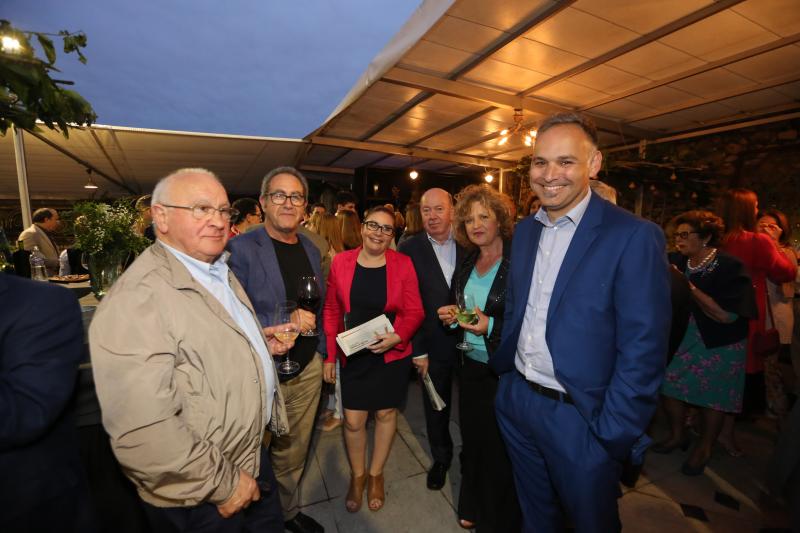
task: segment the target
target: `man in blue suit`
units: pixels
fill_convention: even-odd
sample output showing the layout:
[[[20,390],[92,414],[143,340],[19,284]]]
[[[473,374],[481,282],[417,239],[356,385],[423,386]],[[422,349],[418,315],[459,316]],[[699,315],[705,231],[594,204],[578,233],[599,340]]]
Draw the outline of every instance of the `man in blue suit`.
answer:
[[[76,384],[79,364],[85,354],[84,339],[80,308],[74,295],[67,289],[4,274],[0,274],[0,340],[0,500],[5,505],[0,517],[0,531],[8,532],[93,531],[88,491],[79,453],[77,430],[74,409],[69,403]]]
[[[626,457],[640,462],[649,440],[644,433],[656,406],[658,391],[663,375],[670,316],[669,282],[663,233],[658,226],[638,218],[591,193],[588,181],[602,168],[596,130],[586,118],[573,112],[550,116],[539,128],[529,173],[532,189],[542,201],[542,209],[517,225],[513,242],[502,343],[490,363],[501,377],[496,399],[497,418],[514,467],[515,481],[523,513],[525,531],[563,531],[565,511],[578,531],[615,531],[621,528],[617,507],[621,466]]]

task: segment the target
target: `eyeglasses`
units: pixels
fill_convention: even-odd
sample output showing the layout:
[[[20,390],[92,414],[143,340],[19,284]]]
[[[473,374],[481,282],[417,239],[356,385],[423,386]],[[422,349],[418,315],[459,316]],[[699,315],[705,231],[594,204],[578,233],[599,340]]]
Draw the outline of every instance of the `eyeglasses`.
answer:
[[[680,238],[680,239],[684,240],[688,239],[689,235],[692,234],[698,234],[699,236],[699,233],[695,231],[684,231],[682,232],[676,232],[673,234],[673,238],[676,239]]]
[[[761,229],[769,229],[774,231],[782,229],[777,224],[769,223],[759,223],[758,226]]]
[[[274,205],[285,205],[287,198],[290,199],[291,205],[296,206],[301,206],[305,204],[306,200],[305,196],[301,194],[294,194],[288,195],[283,192],[275,192],[271,193],[265,193],[264,196],[268,196]]]
[[[164,207],[190,210],[194,219],[205,220],[212,218],[215,212],[218,212],[224,221],[229,221],[240,213],[236,208],[226,207],[217,208],[207,205],[182,206],[166,204],[156,204]]]
[[[392,236],[394,233],[394,228],[389,225],[381,225],[373,221],[367,221],[363,224],[369,231],[376,232],[380,230],[381,233],[388,236]]]

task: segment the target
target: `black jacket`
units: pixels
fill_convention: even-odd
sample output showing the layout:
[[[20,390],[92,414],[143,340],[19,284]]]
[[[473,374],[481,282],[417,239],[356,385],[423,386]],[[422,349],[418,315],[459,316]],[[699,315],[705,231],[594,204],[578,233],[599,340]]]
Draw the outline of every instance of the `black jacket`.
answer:
[[[503,256],[498,270],[489,292],[486,303],[477,302],[478,306],[482,308],[483,313],[494,319],[493,329],[489,335],[484,338],[490,358],[500,343],[505,308],[506,294],[506,284],[510,262],[511,245],[510,241],[503,241]],[[466,285],[477,261],[480,250],[475,250],[469,254],[455,272],[451,289],[451,298],[454,302],[456,289],[462,290]]]
[[[733,323],[720,323],[713,320],[702,311],[696,302],[692,301],[691,310],[706,348],[712,348],[729,345],[748,338],[748,320],[758,316],[752,282],[742,262],[733,256],[720,251],[706,270],[689,274],[689,279],[697,288],[710,296],[721,308],[738,316]],[[671,253],[670,261],[682,272],[686,271],[688,257]]]
[[[425,317],[422,325],[417,331],[412,341],[412,356],[428,354],[430,359],[448,365],[455,364],[457,351],[455,347],[459,336],[456,331],[444,326],[438,317],[438,308],[455,302],[451,295],[450,288],[442,272],[432,246],[428,240],[427,232],[423,231],[404,241],[399,247],[399,251],[409,256],[412,260],[418,279],[420,294],[422,298]],[[456,243],[456,261],[454,277],[465,257],[465,250]]]

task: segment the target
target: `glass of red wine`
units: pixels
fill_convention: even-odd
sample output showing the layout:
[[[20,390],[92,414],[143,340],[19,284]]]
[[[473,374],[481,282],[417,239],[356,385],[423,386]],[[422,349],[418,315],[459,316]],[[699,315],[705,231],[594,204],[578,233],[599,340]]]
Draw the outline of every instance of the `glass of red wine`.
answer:
[[[298,286],[298,295],[297,302],[299,308],[310,312],[316,315],[320,299],[320,291],[318,282],[316,276],[302,276],[299,281]],[[301,336],[317,336],[319,331],[316,328],[308,330],[301,331]]]

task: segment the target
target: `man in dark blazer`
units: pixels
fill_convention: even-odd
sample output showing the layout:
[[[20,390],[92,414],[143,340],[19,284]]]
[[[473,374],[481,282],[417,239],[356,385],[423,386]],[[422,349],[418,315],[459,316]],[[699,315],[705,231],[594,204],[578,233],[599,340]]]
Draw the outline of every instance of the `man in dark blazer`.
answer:
[[[88,491],[79,456],[74,409],[68,405],[76,383],[79,364],[85,352],[80,308],[74,295],[67,289],[0,273],[0,373],[0,500],[5,505],[0,517],[0,531],[16,532],[91,531]]]
[[[423,390],[423,397],[428,438],[434,462],[427,475],[427,487],[432,490],[438,490],[442,488],[452,460],[453,444],[449,429],[452,379],[457,356],[456,344],[459,339],[457,329],[446,328],[438,318],[437,308],[454,302],[449,289],[453,273],[465,256],[463,248],[456,243],[452,234],[453,203],[452,196],[442,189],[434,188],[425,192],[421,198],[420,207],[425,231],[403,242],[399,251],[410,256],[416,270],[425,313],[424,323],[413,339],[413,362],[422,376],[428,373],[437,391],[447,405],[442,411],[435,411],[426,393]]]
[[[303,174],[291,167],[279,167],[270,171],[262,181],[260,200],[265,224],[256,230],[244,233],[229,241],[228,248],[231,253],[229,264],[250,299],[262,327],[274,325],[276,306],[289,300],[298,302],[299,276],[315,275],[319,285],[320,299],[315,312],[297,308],[302,330],[318,329],[319,336],[299,336],[289,356],[301,366],[297,373],[281,380],[280,385],[286,404],[290,433],[272,440],[270,448],[271,460],[276,477],[285,521],[285,528],[294,533],[317,533],[323,531],[323,527],[311,517],[299,511],[299,485],[306,462],[322,386],[323,357],[326,352],[325,336],[322,330],[321,313],[325,287],[321,267],[320,251],[299,229],[308,196],[308,183]]]
[[[617,207],[589,191],[589,178],[596,176],[602,165],[595,127],[579,113],[564,113],[547,118],[539,128],[530,169],[531,186],[542,202],[542,209],[517,225],[513,241],[504,325],[500,347],[489,363],[501,377],[495,404],[499,426],[509,450],[526,531],[556,531],[564,528],[563,510],[568,514],[577,531],[615,531],[621,529],[617,507],[621,466],[629,456],[636,465],[650,440],[644,433],[655,409],[663,374],[670,321],[670,288],[662,229]]]

